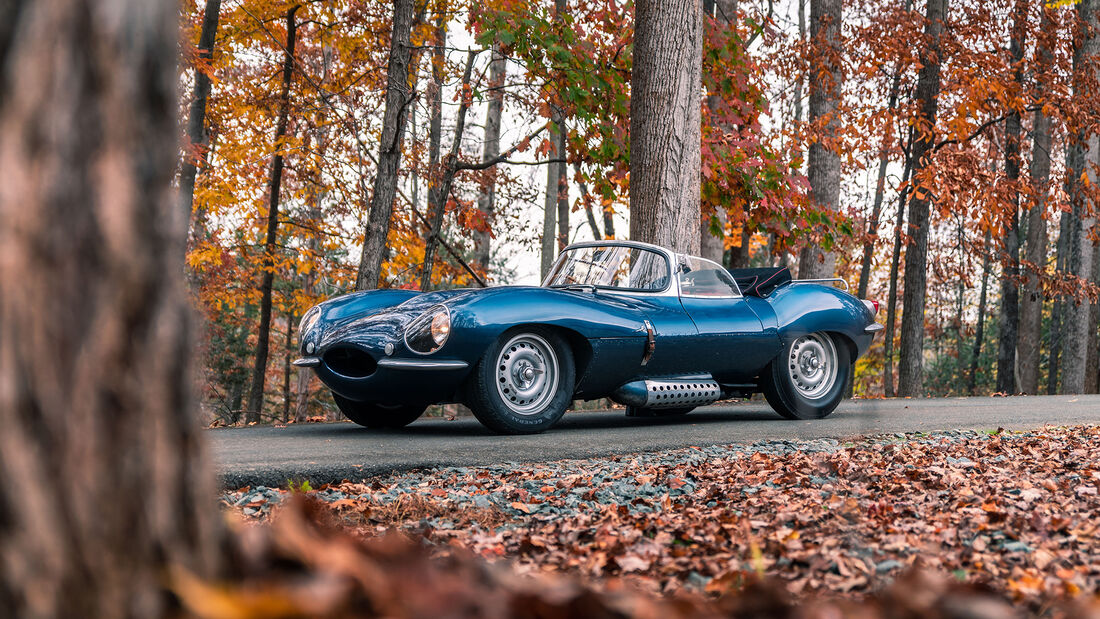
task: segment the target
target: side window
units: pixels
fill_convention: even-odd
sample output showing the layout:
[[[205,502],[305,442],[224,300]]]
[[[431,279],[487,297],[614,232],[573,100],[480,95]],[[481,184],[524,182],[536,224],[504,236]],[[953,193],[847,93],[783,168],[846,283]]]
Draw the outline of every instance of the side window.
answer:
[[[729,273],[719,265],[711,261],[693,257],[681,256],[678,276],[682,295],[692,297],[737,297],[741,296],[735,281]]]

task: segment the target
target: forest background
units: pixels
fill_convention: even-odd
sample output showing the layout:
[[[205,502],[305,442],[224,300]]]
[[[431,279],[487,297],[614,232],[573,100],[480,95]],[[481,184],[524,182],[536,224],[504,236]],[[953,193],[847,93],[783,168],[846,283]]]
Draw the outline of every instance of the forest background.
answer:
[[[634,14],[632,3],[613,0],[415,0],[408,16],[381,0],[208,0],[183,3],[181,131],[186,132],[179,170],[181,209],[191,217],[187,262],[193,297],[203,316],[203,401],[208,416],[229,423],[335,415],[334,406],[307,369],[293,369],[296,324],[307,308],[328,297],[373,286],[423,289],[536,282],[561,247],[575,240],[624,237],[642,222],[630,220],[630,95]],[[880,301],[886,332],[855,368],[856,397],[1097,392],[1100,252],[1096,227],[1098,143],[1097,0],[1044,4],[1036,0],[794,0],[789,3],[706,0],[702,64],[701,206],[691,228],[676,232],[704,255],[730,266],[789,265],[799,276],[842,276],[859,296]],[[387,75],[408,75],[397,106],[387,103]]]

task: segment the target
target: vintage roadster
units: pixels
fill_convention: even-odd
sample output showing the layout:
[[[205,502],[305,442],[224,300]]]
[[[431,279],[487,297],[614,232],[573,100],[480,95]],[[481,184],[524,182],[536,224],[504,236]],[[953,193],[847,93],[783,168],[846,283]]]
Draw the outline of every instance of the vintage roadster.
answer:
[[[786,268],[727,270],[713,262],[640,242],[601,241],[573,244],[562,252],[541,287],[512,286],[421,292],[391,289],[353,293],[323,302],[306,312],[299,327],[301,356],[294,364],[313,368],[347,418],[363,426],[395,428],[410,424],[432,403],[464,402],[485,426],[501,433],[535,433],[553,427],[575,399],[609,398],[626,406],[627,416],[679,415],[716,401],[762,392],[778,414],[791,419],[821,418],[832,412],[841,400],[855,360],[866,351],[881,325],[874,322],[878,304],[858,299],[828,282],[792,280]]]

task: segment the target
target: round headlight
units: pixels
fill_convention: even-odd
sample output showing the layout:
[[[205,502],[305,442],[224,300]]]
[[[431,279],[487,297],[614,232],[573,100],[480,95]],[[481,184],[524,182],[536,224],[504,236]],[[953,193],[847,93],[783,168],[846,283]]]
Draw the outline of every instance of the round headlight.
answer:
[[[426,311],[415,319],[407,326],[404,336],[406,346],[414,352],[421,354],[428,354],[433,353],[443,346],[449,336],[451,329],[451,323],[448,309],[442,305],[437,305]]]
[[[446,340],[450,332],[450,317],[448,312],[444,311],[433,315],[431,323],[431,333],[433,341],[438,345],[442,345]]]

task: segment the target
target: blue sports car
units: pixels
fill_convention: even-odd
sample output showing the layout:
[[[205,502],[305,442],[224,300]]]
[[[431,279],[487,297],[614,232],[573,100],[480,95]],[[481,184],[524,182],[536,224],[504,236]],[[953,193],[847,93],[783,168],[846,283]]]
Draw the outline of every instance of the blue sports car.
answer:
[[[792,280],[786,268],[727,270],[713,262],[640,242],[600,241],[570,245],[561,254],[541,287],[510,286],[422,293],[393,289],[359,292],[328,300],[308,310],[299,328],[301,356],[294,364],[313,368],[348,419],[371,428],[398,428],[413,422],[430,404],[464,402],[485,426],[500,433],[536,433],[552,428],[575,399],[608,398],[626,406],[627,416],[682,415],[701,405],[760,392],[780,415],[794,419],[821,418],[831,413],[841,400],[855,360],[867,350],[880,325],[875,322],[877,303],[860,300],[825,281]]]

